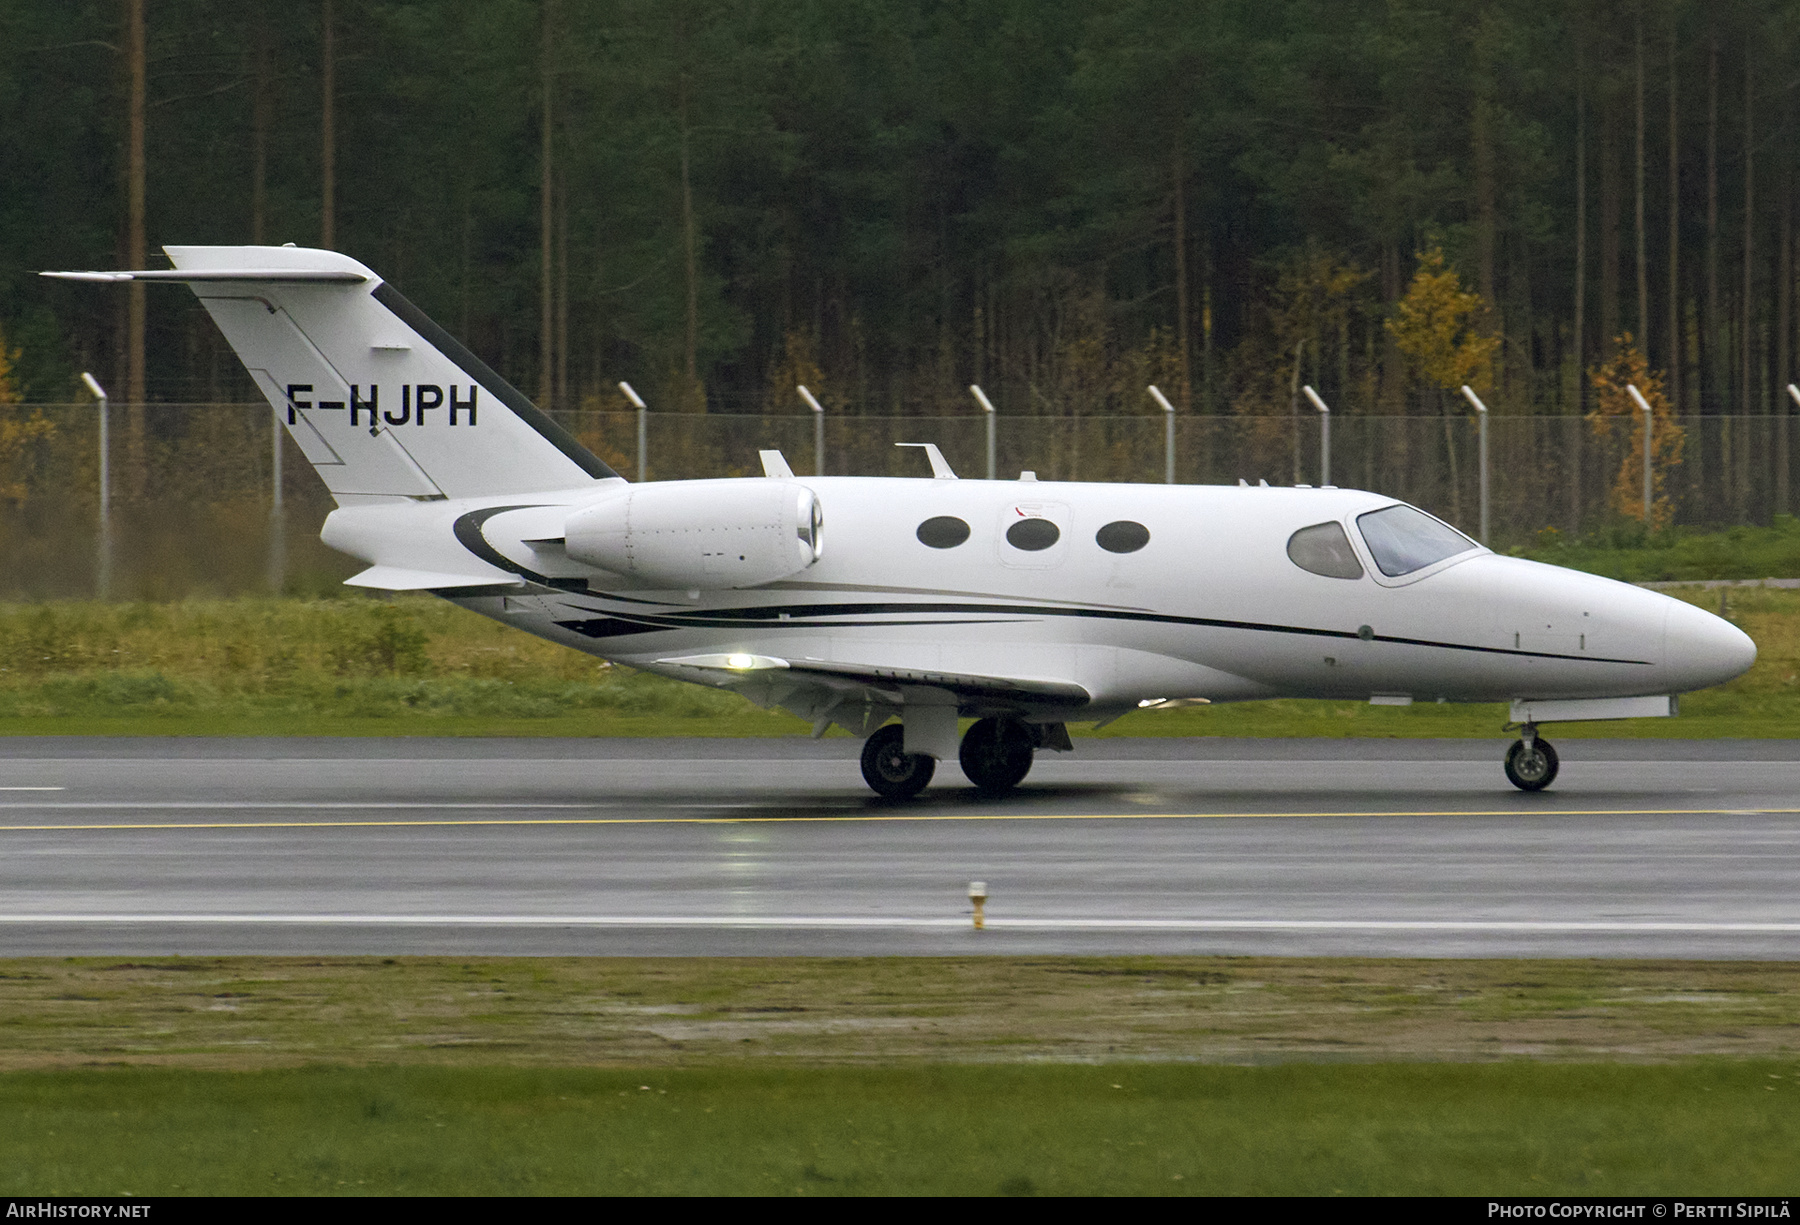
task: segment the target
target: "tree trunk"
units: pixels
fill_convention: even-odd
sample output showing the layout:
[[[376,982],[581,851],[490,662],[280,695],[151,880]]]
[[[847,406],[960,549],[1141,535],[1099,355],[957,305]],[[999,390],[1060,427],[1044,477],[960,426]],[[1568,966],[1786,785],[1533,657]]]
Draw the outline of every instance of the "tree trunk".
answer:
[[[321,226],[321,245],[328,250],[335,249],[335,61],[333,0],[322,0],[322,49],[321,72],[322,99],[321,154],[322,182]]]
[[[696,225],[692,193],[689,101],[690,79],[684,65],[679,81],[680,166],[683,246],[686,299],[684,346],[684,372],[687,385],[685,390],[691,409],[704,410],[704,404],[699,392],[698,357],[698,282]]]
[[[1792,254],[1792,195],[1793,169],[1789,167],[1783,170],[1780,197],[1776,341],[1775,350],[1775,376],[1771,408],[1775,415],[1775,437],[1773,449],[1775,485],[1775,514],[1789,514],[1789,485],[1791,473],[1790,442],[1789,435],[1791,402],[1784,389],[1792,379],[1791,366],[1792,286],[1794,272]]]
[[[1619,283],[1621,191],[1622,170],[1618,136],[1618,101],[1608,89],[1601,98],[1600,214],[1599,226],[1601,353],[1610,355],[1620,330],[1620,287]]]
[[[1646,221],[1645,217],[1646,121],[1642,4],[1636,9],[1634,58],[1635,160],[1634,172],[1635,244],[1637,287],[1637,313],[1638,347],[1648,360],[1652,351],[1650,327]]]
[[[146,257],[146,95],[147,89],[145,0],[127,0],[128,109],[127,192],[127,266],[143,269]],[[127,325],[127,437],[126,494],[133,500],[143,497],[147,481],[145,400],[147,395],[146,330],[146,299],[144,282],[134,281],[128,286]]]
[[[1719,240],[1718,183],[1718,48],[1716,32],[1709,43],[1708,66],[1708,116],[1706,162],[1707,186],[1707,215],[1705,311],[1701,359],[1703,369],[1702,392],[1712,392],[1714,411],[1719,411],[1719,396],[1723,389],[1724,367],[1721,358],[1719,296],[1718,290]]]
[[[267,150],[272,108],[271,52],[266,0],[258,0],[254,14],[252,162],[251,240],[256,246],[267,243],[266,216]]]
[[[1747,414],[1753,411],[1755,393],[1751,378],[1752,358],[1754,191],[1753,138],[1753,79],[1751,38],[1747,35],[1745,43],[1743,141],[1743,175],[1744,185],[1743,250],[1740,355],[1740,372],[1739,411]]]
[[[554,359],[554,296],[553,265],[554,228],[553,162],[554,146],[554,0],[543,0],[540,16],[541,34],[540,72],[541,115],[540,169],[540,310],[538,399],[547,410],[555,405]]]
[[[1586,63],[1583,32],[1578,30],[1575,67],[1576,85],[1575,186],[1576,216],[1573,319],[1572,336],[1574,386],[1571,401],[1577,420],[1569,435],[1567,461],[1567,489],[1569,501],[1569,531],[1572,537],[1580,534],[1582,519],[1582,448],[1585,424],[1580,419],[1584,414],[1586,377],[1585,358],[1586,277],[1587,271]]]
[[[1202,352],[1203,410],[1209,414],[1217,411],[1215,394],[1213,285],[1214,267],[1211,251],[1210,237],[1203,249],[1203,275],[1201,321],[1202,337]]]
[[[1575,387],[1572,401],[1578,415],[1583,410],[1585,398],[1585,340],[1587,249],[1586,87],[1583,58],[1578,50],[1576,70],[1577,99],[1576,105],[1575,166],[1575,222],[1574,291],[1572,333]]]
[[[1187,257],[1185,175],[1181,128],[1178,122],[1172,153],[1175,276],[1176,280],[1176,317],[1175,326],[1181,372],[1180,407],[1185,411],[1192,411],[1191,384],[1189,285]]]
[[[1478,291],[1490,306],[1496,302],[1497,191],[1491,89],[1491,79],[1483,50],[1476,66],[1476,96],[1474,103],[1471,132],[1474,164]],[[1485,38],[1478,40],[1478,47],[1484,48]]]
[[[1672,412],[1680,414],[1683,410],[1682,330],[1680,316],[1680,196],[1676,18],[1676,6],[1671,2],[1669,12],[1667,79],[1668,107],[1668,243],[1667,258],[1668,278],[1666,335],[1668,382],[1668,397]]]
[[[1290,392],[1290,413],[1292,468],[1292,484],[1297,485],[1301,483],[1302,469],[1300,449],[1299,403],[1300,397],[1301,371],[1305,342],[1301,340],[1295,347]]]
[[[574,406],[569,385],[569,273],[567,175],[558,185],[556,196],[557,230],[557,291],[556,314],[556,403],[565,410]]]

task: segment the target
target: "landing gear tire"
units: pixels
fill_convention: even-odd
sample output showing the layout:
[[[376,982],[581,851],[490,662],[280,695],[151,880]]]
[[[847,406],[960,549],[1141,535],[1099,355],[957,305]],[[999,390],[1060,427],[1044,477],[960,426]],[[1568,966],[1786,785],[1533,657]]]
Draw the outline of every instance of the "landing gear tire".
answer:
[[[1504,767],[1507,778],[1517,788],[1530,792],[1542,790],[1554,782],[1560,764],[1555,749],[1549,742],[1541,738],[1535,738],[1529,745],[1523,740],[1516,741],[1507,752]]]
[[[964,734],[959,751],[959,760],[964,773],[982,794],[992,796],[1003,794],[1019,784],[1029,772],[1033,763],[1036,738],[1026,724],[1016,718],[987,718],[978,721]]]
[[[878,729],[866,739],[861,756],[861,769],[866,782],[878,794],[889,799],[907,799],[916,796],[929,784],[935,772],[936,762],[934,758],[921,754],[907,754],[904,750],[904,732],[901,724],[889,724]]]

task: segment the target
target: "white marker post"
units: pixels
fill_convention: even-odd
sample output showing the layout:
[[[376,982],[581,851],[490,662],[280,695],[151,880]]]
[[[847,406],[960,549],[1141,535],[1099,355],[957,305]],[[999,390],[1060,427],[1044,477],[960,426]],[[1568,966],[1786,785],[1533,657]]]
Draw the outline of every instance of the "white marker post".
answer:
[[[109,402],[107,393],[89,372],[83,372],[80,379],[98,401],[98,520],[99,534],[96,585],[98,598],[104,600],[110,597],[112,557],[110,523]]]
[[[1489,516],[1490,494],[1488,424],[1488,411],[1485,405],[1466,383],[1460,390],[1478,414],[1479,515],[1480,542],[1484,545],[1489,544]]]
[[[1644,414],[1643,479],[1643,515],[1646,532],[1651,526],[1653,484],[1652,467],[1652,442],[1653,418],[1651,406],[1634,385],[1628,383],[1627,392]]]
[[[1175,409],[1158,387],[1153,384],[1147,388],[1149,393],[1165,412],[1165,483],[1171,485],[1175,484]]]
[[[969,389],[985,413],[986,436],[987,480],[996,480],[996,410],[989,399],[978,385],[971,384]]]
[[[1320,487],[1329,487],[1331,483],[1330,418],[1330,409],[1310,384],[1302,387],[1305,395],[1320,414],[1321,475],[1320,480]]]
[[[634,405],[637,413],[637,470],[634,475],[637,481],[642,482],[646,480],[647,459],[647,406],[632,386],[627,381],[619,381],[618,386],[629,402]]]
[[[816,475],[821,477],[826,475],[824,431],[824,411],[822,405],[803,384],[796,388],[801,397],[813,411],[815,427],[814,434]]]

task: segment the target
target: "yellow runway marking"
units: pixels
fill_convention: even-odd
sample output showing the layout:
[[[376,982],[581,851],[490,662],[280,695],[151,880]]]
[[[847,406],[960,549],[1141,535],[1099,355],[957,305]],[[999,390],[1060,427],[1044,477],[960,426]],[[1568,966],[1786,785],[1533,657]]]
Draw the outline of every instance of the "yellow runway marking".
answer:
[[[1800,815],[1800,808],[1732,808],[1646,809],[1635,809],[1320,811],[1187,813],[1047,814],[1043,813],[929,814],[862,814],[819,816],[727,816],[456,819],[115,823],[68,823],[0,826],[0,833],[31,832],[311,829],[354,828],[568,827],[661,825],[791,824],[1019,821],[1175,821],[1315,818],[1490,817],[1546,817]]]

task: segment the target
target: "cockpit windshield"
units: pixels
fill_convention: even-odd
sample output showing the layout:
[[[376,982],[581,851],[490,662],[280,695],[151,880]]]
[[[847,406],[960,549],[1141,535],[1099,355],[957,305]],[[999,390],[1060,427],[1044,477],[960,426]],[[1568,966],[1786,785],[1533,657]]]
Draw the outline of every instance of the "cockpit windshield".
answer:
[[[1399,504],[1358,516],[1357,524],[1371,555],[1382,573],[1390,577],[1400,577],[1479,547],[1475,542],[1439,520],[1409,505]]]

